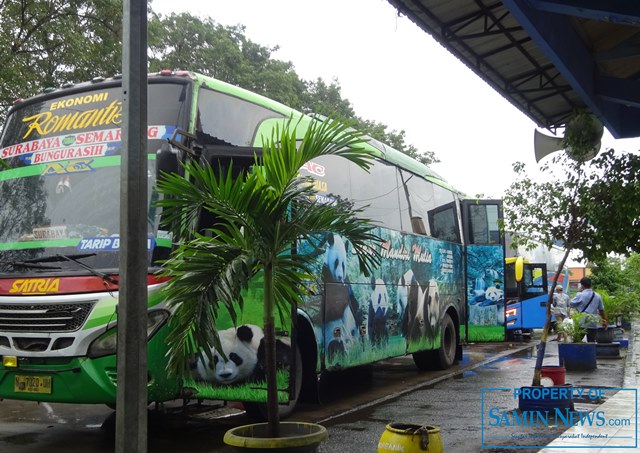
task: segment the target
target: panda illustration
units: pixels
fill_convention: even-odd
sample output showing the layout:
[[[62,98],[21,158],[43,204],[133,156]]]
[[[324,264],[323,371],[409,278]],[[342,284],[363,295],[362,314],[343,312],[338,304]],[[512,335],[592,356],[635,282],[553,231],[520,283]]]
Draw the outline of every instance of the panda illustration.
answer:
[[[409,341],[418,342],[424,338],[434,338],[438,329],[438,324],[440,316],[440,297],[437,283],[435,279],[430,279],[425,289],[416,283],[415,296],[409,299],[408,304],[406,325]]]
[[[384,343],[388,340],[387,319],[388,311],[390,307],[388,293],[384,279],[371,277],[371,284],[372,292],[370,297],[367,322],[368,328],[369,340],[374,344]]]
[[[328,246],[323,267],[323,275],[328,271],[328,276],[333,282],[346,283],[347,277],[347,264],[348,244],[339,236],[331,233],[327,238]]]
[[[258,351],[264,334],[261,328],[254,325],[247,324],[234,328],[230,328],[219,332],[220,343],[227,358],[226,361],[218,350],[212,348],[213,362],[210,362],[207,356],[203,354],[196,362],[195,373],[197,379],[219,384],[232,384],[239,383],[254,379],[258,361]]]
[[[327,238],[327,249],[322,270],[322,275],[324,286],[324,298],[323,303],[325,350],[330,360],[334,355],[347,352],[360,336],[361,315],[358,303],[352,291],[347,272],[348,244],[339,235],[331,234]]]
[[[494,305],[497,307],[497,318],[496,322],[500,325],[504,325],[504,302],[503,291],[500,287],[500,285],[496,285],[494,286],[488,287],[485,293],[485,300],[479,305],[484,307]]]
[[[435,279],[430,279],[428,287],[428,292],[426,296],[426,300],[428,312],[428,317],[431,328],[431,332],[435,334],[437,331],[438,322],[440,317],[440,298],[439,291],[437,283]]]
[[[289,337],[283,337],[281,338],[277,338],[275,343],[276,349],[276,369],[290,369],[293,360],[292,355],[291,341]],[[266,352],[263,338],[260,342],[257,354],[257,366],[254,373],[255,380],[266,380]]]
[[[400,278],[398,282],[397,299],[398,311],[401,318],[400,330],[403,336],[409,341],[414,342],[418,342],[427,335],[429,324],[429,312],[428,301],[429,291],[423,289],[417,280],[413,271],[409,268]]]
[[[479,305],[483,306],[490,305],[496,305],[501,300],[503,296],[503,292],[499,285],[493,286],[487,288],[484,295],[486,299]]]
[[[400,278],[398,282],[396,304],[396,308],[398,315],[400,333],[406,337],[409,333],[410,329],[409,324],[409,312],[407,309],[410,305],[417,306],[417,302],[419,294],[419,286],[413,271],[409,268]]]
[[[418,284],[417,286],[415,296],[409,300],[407,312],[407,338],[413,342],[417,342],[426,336],[428,320],[428,307],[425,303],[425,299],[428,295],[428,290],[426,293]]]

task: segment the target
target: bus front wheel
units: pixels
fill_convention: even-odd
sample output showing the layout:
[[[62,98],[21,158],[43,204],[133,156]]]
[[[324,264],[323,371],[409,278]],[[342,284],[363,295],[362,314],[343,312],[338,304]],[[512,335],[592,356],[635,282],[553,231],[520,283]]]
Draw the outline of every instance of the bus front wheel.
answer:
[[[455,324],[448,313],[445,313],[441,325],[441,346],[436,350],[416,352],[412,354],[416,366],[421,370],[431,370],[438,369],[443,370],[449,368],[454,364],[456,357],[456,351],[458,340],[457,330]]]
[[[299,347],[296,347],[296,363],[294,381],[294,395],[288,404],[282,404],[278,405],[279,418],[284,419],[291,415],[294,411],[299,398],[302,385],[303,375],[303,365],[302,358]],[[259,422],[263,422],[267,420],[267,407],[265,403],[244,402],[243,404],[246,412],[251,418]]]

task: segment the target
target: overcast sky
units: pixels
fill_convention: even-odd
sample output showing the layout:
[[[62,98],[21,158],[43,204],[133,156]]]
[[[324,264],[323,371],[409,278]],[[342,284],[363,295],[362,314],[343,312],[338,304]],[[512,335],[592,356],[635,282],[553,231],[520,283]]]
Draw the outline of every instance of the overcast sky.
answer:
[[[209,16],[222,25],[244,25],[247,38],[261,45],[280,48],[271,57],[292,62],[298,75],[307,81],[321,77],[326,81],[337,80],[342,88],[342,96],[351,102],[357,115],[363,118],[384,123],[392,129],[406,131],[406,141],[422,151],[433,150],[442,162],[432,167],[455,187],[470,195],[483,194],[488,197],[500,198],[512,179],[511,162],[522,161],[533,171],[537,168],[533,148],[534,123],[491,88],[470,70],[406,17],[398,17],[394,8],[385,0],[325,0],[321,2],[302,0],[152,0],[153,10],[163,14],[185,11],[202,16]],[[615,141],[606,131],[602,146],[629,151],[640,149],[640,139]]]

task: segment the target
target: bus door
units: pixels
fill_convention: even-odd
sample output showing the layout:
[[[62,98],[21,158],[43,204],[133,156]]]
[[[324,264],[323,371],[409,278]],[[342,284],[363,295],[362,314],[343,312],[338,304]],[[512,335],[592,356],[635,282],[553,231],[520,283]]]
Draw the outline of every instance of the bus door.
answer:
[[[476,342],[505,341],[504,291],[504,237],[500,233],[499,225],[502,218],[502,204],[500,200],[462,200],[462,219],[465,243],[466,261],[467,334],[467,341]]]

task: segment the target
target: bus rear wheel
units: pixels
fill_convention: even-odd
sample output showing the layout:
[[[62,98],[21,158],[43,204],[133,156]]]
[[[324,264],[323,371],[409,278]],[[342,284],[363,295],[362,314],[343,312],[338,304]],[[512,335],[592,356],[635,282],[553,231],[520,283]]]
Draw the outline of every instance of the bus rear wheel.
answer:
[[[294,380],[294,397],[290,399],[289,404],[282,404],[278,405],[279,418],[284,419],[291,415],[295,409],[299,399],[302,385],[303,375],[303,364],[300,349],[296,346],[296,366]],[[243,405],[247,414],[256,421],[263,422],[267,420],[267,407],[265,403],[244,402]]]
[[[454,364],[456,356],[456,350],[458,342],[458,334],[455,324],[448,313],[445,313],[441,325],[441,345],[437,350],[429,351],[420,351],[412,354],[416,366],[421,370],[443,370],[449,368]]]

